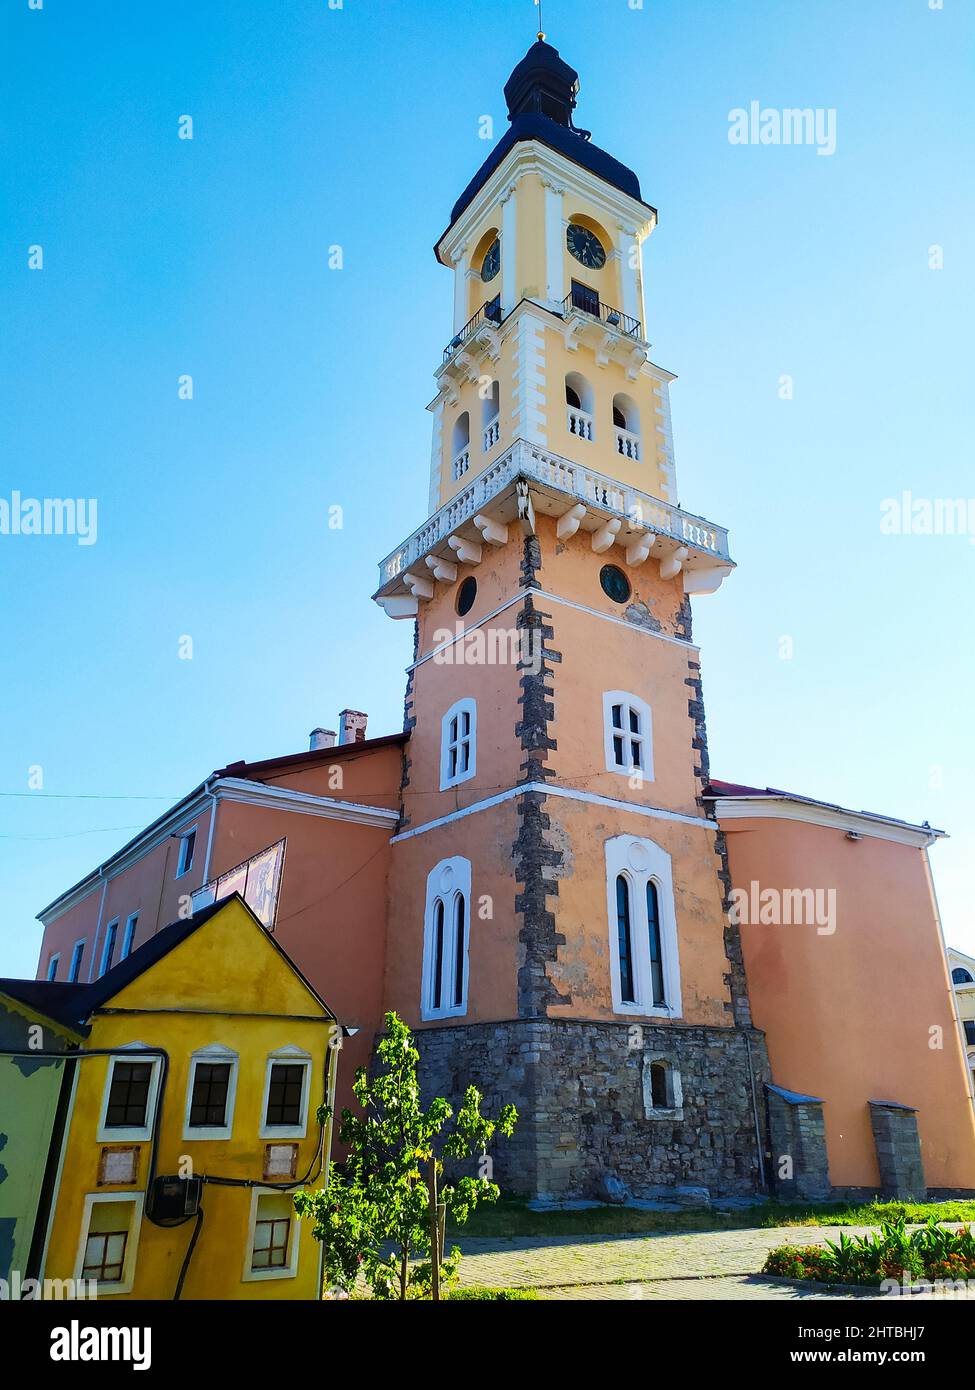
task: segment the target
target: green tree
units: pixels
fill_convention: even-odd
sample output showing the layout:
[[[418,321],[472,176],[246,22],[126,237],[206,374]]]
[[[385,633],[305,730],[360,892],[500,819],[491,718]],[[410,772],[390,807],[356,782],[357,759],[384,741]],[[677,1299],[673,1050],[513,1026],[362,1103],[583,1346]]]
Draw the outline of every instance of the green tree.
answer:
[[[325,1188],[296,1194],[294,1203],[299,1215],[314,1221],[313,1235],[323,1243],[326,1278],[332,1284],[350,1290],[360,1270],[376,1297],[387,1299],[430,1296],[435,1258],[444,1281],[455,1276],[460,1254],[457,1246],[441,1261],[432,1235],[437,1221],[431,1218],[431,1186],[439,1203],[455,1224],[462,1225],[480,1201],[496,1201],[501,1192],[489,1175],[491,1163],[486,1151],[496,1132],[510,1138],[518,1116],[514,1105],[505,1105],[495,1121],[481,1115],[481,1093],[471,1084],[456,1115],[446,1099],[437,1097],[425,1111],[421,1106],[417,1072],[419,1057],[410,1028],[392,1011],[385,1015],[385,1034],[377,1046],[378,1064],[372,1077],[359,1067],[352,1088],[363,1114],[343,1110],[339,1136],[350,1152],[342,1166],[332,1166]],[[479,1177],[465,1176],[441,1185],[445,1160],[467,1160],[480,1154]],[[324,1106],[318,1115],[324,1122],[329,1112]]]

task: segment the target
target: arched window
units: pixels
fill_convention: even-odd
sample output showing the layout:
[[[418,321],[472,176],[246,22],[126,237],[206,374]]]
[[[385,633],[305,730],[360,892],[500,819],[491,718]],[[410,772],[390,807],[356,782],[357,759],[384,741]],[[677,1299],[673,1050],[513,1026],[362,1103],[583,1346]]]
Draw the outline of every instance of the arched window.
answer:
[[[607,770],[641,782],[654,780],[652,737],[652,714],[649,706],[637,696],[624,691],[608,691],[603,695],[604,747]]]
[[[470,462],[470,412],[464,411],[458,417],[454,424],[452,436],[452,471],[454,480],[461,478],[468,469]]]
[[[975,983],[975,979],[969,971],[961,967],[958,967],[952,970],[952,982],[957,985],[962,985]]]
[[[616,1012],[676,1018],[681,1014],[681,998],[677,935],[670,856],[654,841],[622,834],[606,841],[607,892],[610,921],[610,959],[612,1004]]]
[[[649,958],[650,969],[651,995],[653,1006],[661,1008],[665,1006],[665,994],[660,924],[659,900],[657,887],[652,879],[648,879],[646,886]]]
[[[498,380],[494,379],[491,383],[490,392],[483,398],[482,407],[483,449],[486,453],[498,442],[500,435],[500,386]]]
[[[616,902],[620,987],[621,999],[627,1003],[635,1003],[633,968],[630,896],[630,885],[625,875],[619,874],[616,881]]]
[[[624,457],[639,461],[640,457],[640,416],[638,408],[632,398],[624,393],[617,393],[613,400],[613,417],[617,450]]]
[[[469,926],[468,904],[471,890],[471,862],[459,856],[437,863],[427,879],[422,977],[421,1013],[423,1019],[457,1016],[467,1013]]]
[[[683,1100],[680,1074],[676,1066],[667,1058],[655,1057],[651,1055],[644,1056],[643,1069],[643,1095],[645,1112],[648,1117],[656,1115],[671,1118],[682,1110]]]
[[[580,373],[572,372],[565,377],[565,390],[567,410],[567,429],[569,434],[591,442],[594,436],[593,401],[593,391],[587,380]]]
[[[476,702],[470,697],[456,702],[442,718],[440,790],[444,790],[474,777],[476,770]]]

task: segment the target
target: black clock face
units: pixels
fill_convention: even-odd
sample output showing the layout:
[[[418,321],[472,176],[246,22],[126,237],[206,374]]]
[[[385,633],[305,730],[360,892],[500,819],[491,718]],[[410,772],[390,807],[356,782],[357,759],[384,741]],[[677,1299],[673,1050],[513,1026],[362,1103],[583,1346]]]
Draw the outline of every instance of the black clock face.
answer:
[[[497,237],[489,248],[482,263],[481,272],[482,281],[486,283],[494,279],[500,271],[501,257],[500,241]]]
[[[578,224],[572,223],[567,230],[567,246],[571,255],[585,267],[598,270],[606,264],[606,252],[599,239],[593,232]]]

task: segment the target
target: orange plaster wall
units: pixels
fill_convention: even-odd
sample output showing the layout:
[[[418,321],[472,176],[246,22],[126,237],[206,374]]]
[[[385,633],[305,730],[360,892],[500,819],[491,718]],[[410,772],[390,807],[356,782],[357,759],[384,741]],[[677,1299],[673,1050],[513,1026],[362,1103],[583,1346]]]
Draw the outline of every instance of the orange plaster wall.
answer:
[[[374,827],[225,801],[220,806],[213,850],[213,872],[215,876],[286,836],[285,863],[275,931],[278,940],[343,1024],[361,1029],[357,1036],[346,1041],[338,1070],[338,1106],[351,1104],[351,1084],[355,1067],[367,1063],[373,1036],[382,1018],[382,986],[386,923],[386,877],[388,868],[390,827]]]
[[[975,1125],[957,1030],[952,1021],[949,979],[923,851],[871,837],[850,843],[842,830],[782,820],[758,819],[725,823],[734,887],[836,889],[836,932],[819,935],[814,926],[741,925],[741,934],[754,1022],[766,1032],[773,1076],[782,1087],[822,1097],[831,1176],[834,1185],[875,1186],[879,1179],[867,1102],[875,1098],[916,1106],[927,1182],[934,1187],[975,1187]],[[931,1028],[941,1028],[944,1044],[940,1051],[929,1046]]]
[[[549,840],[573,848],[558,884],[559,931],[567,940],[559,947],[557,965],[548,971],[562,992],[572,995],[570,1005],[552,1007],[553,1016],[599,1019],[620,1018],[612,1009],[609,943],[610,922],[608,912],[604,841],[622,833],[652,840],[669,854],[672,860],[682,998],[681,1022],[713,1026],[731,1026],[729,992],[724,977],[730,968],[724,950],[724,917],[714,849],[715,831],[702,822],[702,828],[560,798],[549,798],[545,806],[552,825]]]
[[[443,1026],[443,1019],[421,1025],[420,1008],[424,921],[427,876],[441,859],[459,855],[470,860],[472,868],[470,916],[469,994],[467,1015],[460,1022],[468,1023],[517,1018],[518,935],[522,920],[514,915],[515,896],[519,889],[513,877],[512,847],[521,826],[514,799],[393,845],[389,900],[390,923],[387,946],[385,1007],[394,1009],[413,1026]],[[489,909],[492,918],[481,915]]]
[[[169,836],[142,858],[109,880],[96,944],[94,940],[101,907],[102,886],[98,885],[83,901],[57,919],[45,930],[37,972],[39,977],[46,975],[47,963],[52,950],[61,954],[57,978],[65,981],[68,977],[71,951],[75,941],[86,937],[86,946],[81,979],[87,982],[95,951],[95,975],[98,970],[106,926],[115,919],[120,920],[116,960],[121,946],[126,919],[134,912],[140,913],[133,947],[141,945],[160,928],[177,919],[180,908],[180,898],[191,893],[202,884],[211,811],[207,808],[195,817],[187,818],[180,831],[197,828],[193,867],[179,879],[175,878],[179,850],[177,837]]]

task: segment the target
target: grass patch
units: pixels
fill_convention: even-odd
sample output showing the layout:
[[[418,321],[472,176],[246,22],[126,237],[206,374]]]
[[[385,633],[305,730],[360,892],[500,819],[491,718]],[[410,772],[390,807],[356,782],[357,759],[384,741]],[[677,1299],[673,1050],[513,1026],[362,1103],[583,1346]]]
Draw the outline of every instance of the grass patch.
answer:
[[[975,1222],[975,1201],[924,1203],[875,1201],[861,1204],[833,1203],[794,1205],[773,1202],[724,1214],[696,1207],[675,1212],[651,1211],[613,1206],[567,1211],[532,1211],[524,1201],[505,1197],[496,1204],[480,1206],[462,1228],[449,1228],[453,1238],[473,1237],[536,1237],[673,1233],[739,1229],[759,1229],[785,1225],[802,1226],[876,1226],[903,1218],[909,1224],[922,1224],[931,1219],[942,1222]]]
[[[537,1291],[533,1288],[515,1288],[480,1286],[458,1286],[450,1289],[446,1296],[448,1301],[530,1301],[537,1300]]]

